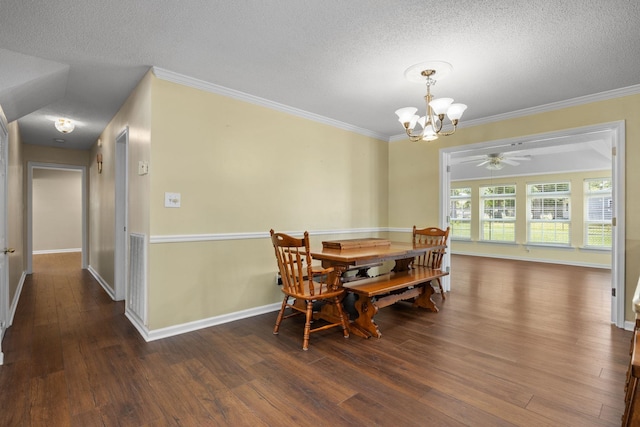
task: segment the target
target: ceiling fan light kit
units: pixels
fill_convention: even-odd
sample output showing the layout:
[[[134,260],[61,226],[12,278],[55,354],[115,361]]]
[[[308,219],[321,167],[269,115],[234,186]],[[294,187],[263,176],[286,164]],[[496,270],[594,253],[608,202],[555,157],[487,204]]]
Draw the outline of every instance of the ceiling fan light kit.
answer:
[[[435,76],[440,79],[447,76],[453,69],[450,63],[439,61],[429,61],[412,65],[405,72],[406,79],[415,83],[426,83],[427,93],[425,97],[426,105],[426,112],[424,116],[419,116],[415,113],[419,110],[414,107],[404,107],[395,111],[399,121],[403,126],[411,141],[431,141],[436,139],[440,136],[448,136],[454,134],[459,121],[467,107],[465,104],[453,103],[453,98],[441,98],[433,99],[430,88],[436,84]],[[449,131],[444,131],[443,126],[446,115],[453,128]],[[416,124],[420,124],[421,130],[415,134],[414,131]]]
[[[490,170],[498,170],[503,169],[505,165],[518,166],[521,161],[531,160],[531,156],[527,155],[521,156],[505,154],[506,153],[491,153],[493,154],[488,154],[479,159],[471,160],[471,162],[475,162],[480,161],[476,166],[478,167],[483,166]]]

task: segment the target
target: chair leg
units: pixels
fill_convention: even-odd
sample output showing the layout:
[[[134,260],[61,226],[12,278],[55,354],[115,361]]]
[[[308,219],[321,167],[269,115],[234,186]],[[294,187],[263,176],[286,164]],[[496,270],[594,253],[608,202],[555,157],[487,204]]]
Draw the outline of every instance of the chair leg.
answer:
[[[278,334],[279,332],[279,328],[284,316],[284,312],[286,308],[288,300],[288,296],[285,296],[280,310],[278,314],[274,328],[273,334]]]
[[[439,278],[435,279],[437,280],[438,286],[443,300],[446,299],[446,295],[443,288],[441,283],[441,279]]]
[[[306,318],[304,330],[303,345],[303,351],[309,350],[308,349],[310,334],[312,316],[313,306],[313,302],[309,300],[307,303]]]
[[[349,327],[346,315],[345,314],[342,305],[342,303],[338,297],[335,297],[334,300],[340,319],[342,325],[344,338],[348,338],[349,336]]]

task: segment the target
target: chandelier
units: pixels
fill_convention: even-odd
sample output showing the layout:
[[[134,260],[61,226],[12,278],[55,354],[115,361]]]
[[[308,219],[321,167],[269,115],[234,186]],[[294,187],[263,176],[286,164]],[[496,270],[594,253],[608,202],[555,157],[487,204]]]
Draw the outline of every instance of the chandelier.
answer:
[[[454,104],[452,98],[441,98],[433,99],[430,88],[436,84],[435,77],[443,78],[453,70],[451,64],[439,61],[430,61],[413,65],[405,71],[405,76],[410,82],[419,83],[426,83],[427,93],[425,97],[426,105],[426,114],[421,117],[415,114],[419,110],[414,107],[401,108],[395,111],[410,140],[415,142],[420,140],[431,141],[436,139],[440,136],[449,136],[455,132],[458,123],[467,106],[459,103]],[[448,131],[442,131],[446,114],[453,128]],[[417,123],[421,128],[420,132],[413,133]]]

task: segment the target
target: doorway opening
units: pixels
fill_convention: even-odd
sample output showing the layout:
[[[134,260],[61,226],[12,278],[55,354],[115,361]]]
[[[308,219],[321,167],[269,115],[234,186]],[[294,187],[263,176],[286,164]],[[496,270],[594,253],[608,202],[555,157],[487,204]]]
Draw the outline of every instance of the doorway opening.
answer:
[[[72,169],[34,168],[33,172],[32,203],[33,255],[40,254],[70,252],[82,252],[82,176],[81,171]]]
[[[456,163],[454,159],[466,156],[475,156],[507,151],[531,149],[556,149],[560,146],[576,143],[578,141],[592,141],[597,139],[607,141],[611,156],[612,197],[613,199],[612,214],[611,285],[611,322],[620,328],[625,328],[625,261],[624,257],[625,233],[625,130],[624,121],[619,121],[561,131],[479,143],[440,149],[440,155],[440,214],[442,225],[446,227],[449,223],[451,186],[451,167]],[[450,284],[447,280],[445,289],[449,289]],[[449,265],[450,259],[445,259],[445,265]],[[476,168],[472,164],[467,167]]]
[[[27,239],[26,258],[27,264],[26,273],[29,274],[33,273],[34,233],[34,173],[37,180],[39,174],[49,175],[55,173],[55,171],[69,173],[71,172],[80,173],[80,193],[79,197],[81,205],[80,212],[80,231],[81,269],[87,269],[88,265],[88,236],[87,213],[87,174],[85,166],[68,165],[34,162],[28,162],[27,195]],[[76,250],[79,248],[71,248]]]

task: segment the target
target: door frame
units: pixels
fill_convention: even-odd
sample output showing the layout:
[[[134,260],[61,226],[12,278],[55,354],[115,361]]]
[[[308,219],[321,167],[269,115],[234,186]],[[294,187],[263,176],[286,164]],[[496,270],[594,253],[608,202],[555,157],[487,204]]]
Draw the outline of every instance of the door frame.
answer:
[[[4,239],[0,239],[5,245],[7,244],[8,218],[8,187],[7,183],[8,163],[8,147],[9,143],[8,132],[8,128],[2,111],[0,108],[0,155],[5,161],[1,162],[3,170],[0,173],[0,185],[2,188],[2,193],[0,203],[0,209],[2,209],[4,221],[0,221],[0,232]],[[6,329],[8,328],[10,319],[9,316],[10,311],[9,306],[9,267],[8,256],[4,253],[5,247],[0,247],[3,253],[0,256],[4,258],[0,261],[3,265],[0,276],[0,365],[2,365],[4,360],[4,355],[2,349],[2,343]]]
[[[88,233],[87,208],[88,200],[87,167],[75,165],[50,163],[29,161],[27,168],[27,216],[26,220],[27,228],[26,251],[27,274],[33,274],[33,181],[33,169],[48,169],[68,171],[81,171],[82,176],[81,180],[82,228],[82,252],[81,269],[88,269]]]
[[[118,135],[115,140],[115,221],[114,228],[115,232],[114,251],[114,284],[115,300],[120,301],[125,299],[127,286],[128,258],[128,160],[129,134],[129,128],[125,127]]]
[[[625,148],[626,140],[624,120],[540,134],[521,136],[507,139],[488,141],[440,149],[440,209],[441,221],[443,225],[448,224],[450,199],[450,158],[452,153],[469,152],[470,156],[474,150],[519,145],[523,148],[534,143],[536,147],[560,145],[571,143],[582,136],[593,135],[599,133],[603,133],[610,139],[613,152],[611,169],[613,192],[613,216],[616,222],[613,228],[613,237],[611,257],[611,323],[620,328],[625,328],[625,280],[626,276],[625,251],[625,196],[626,192],[625,175]],[[446,291],[451,287],[447,281]],[[444,262],[449,265],[448,257]]]

